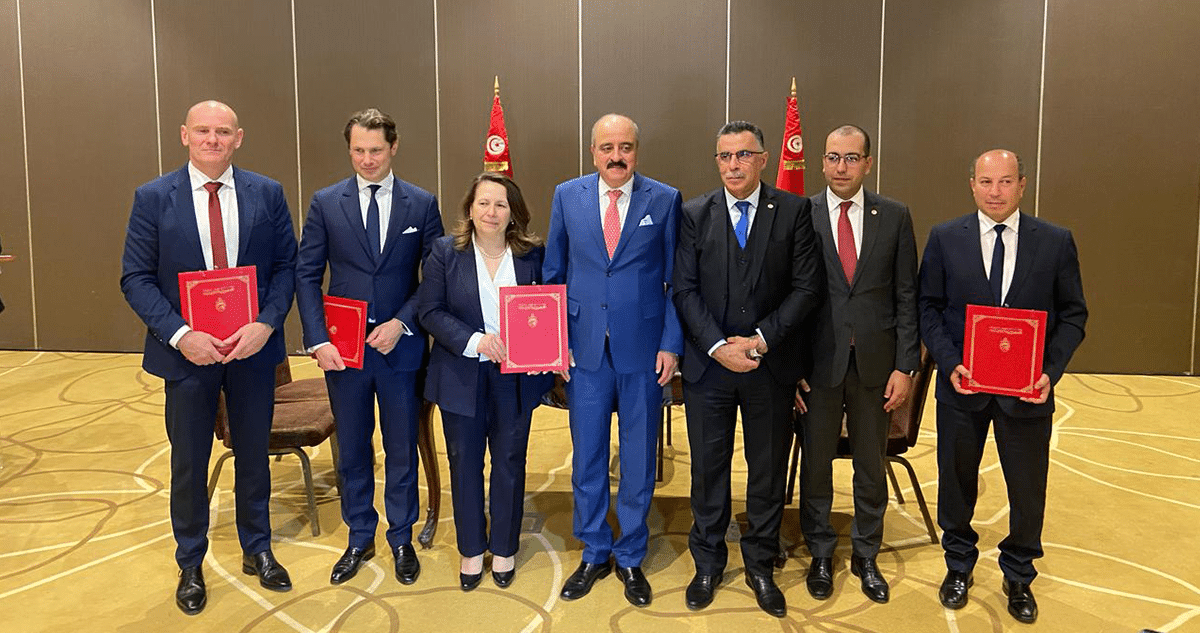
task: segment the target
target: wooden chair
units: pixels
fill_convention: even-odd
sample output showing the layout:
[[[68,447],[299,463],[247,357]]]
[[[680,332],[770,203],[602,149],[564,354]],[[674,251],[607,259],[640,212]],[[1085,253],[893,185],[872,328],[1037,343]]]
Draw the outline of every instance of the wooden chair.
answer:
[[[885,454],[885,463],[897,503],[906,504],[892,464],[900,464],[907,470],[919,508],[932,543],[938,543],[937,533],[918,479],[911,463],[902,455],[917,442],[923,412],[933,373],[934,361],[922,344],[920,367],[914,376],[912,394],[906,402],[891,413],[891,422]],[[794,437],[786,498],[790,505],[794,500],[800,450],[799,437]],[[838,444],[836,458],[843,459],[853,458],[843,416],[843,428]]]

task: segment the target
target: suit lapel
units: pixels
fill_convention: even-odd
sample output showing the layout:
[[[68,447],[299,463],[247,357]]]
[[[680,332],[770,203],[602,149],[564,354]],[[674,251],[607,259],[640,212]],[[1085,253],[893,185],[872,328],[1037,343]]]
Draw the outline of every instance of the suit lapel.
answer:
[[[650,193],[644,185],[644,180],[635,173],[631,190],[632,194],[626,216],[619,239],[617,247],[614,251],[613,259],[620,255],[625,248],[645,213],[649,201]]]
[[[393,176],[393,184],[391,198],[391,209],[387,234],[384,242],[382,254],[379,260],[381,265],[390,255],[404,230],[409,226],[410,214],[411,209],[407,192],[399,180]]]
[[[531,254],[527,252],[525,256],[513,257],[514,269],[515,277],[518,285],[532,285],[534,282],[534,268],[529,256]]]
[[[1009,291],[1004,297],[1013,296],[1014,292],[1021,287],[1023,281],[1030,271],[1039,245],[1038,241],[1037,226],[1030,216],[1023,215],[1020,219],[1018,234],[1016,259],[1013,277],[1010,283]]]
[[[235,192],[238,204],[239,245],[237,263],[244,266],[247,259],[252,230],[256,222],[258,214],[262,212],[259,205],[260,197],[255,189],[255,183],[245,176],[244,172],[235,167],[234,170]]]
[[[840,261],[830,223],[825,189],[822,192],[812,198],[813,204],[813,209],[812,213],[815,230],[820,237],[826,268],[833,270],[842,270]],[[833,277],[846,283],[846,287],[849,288],[849,283],[845,281],[844,274],[838,274]]]
[[[869,261],[871,255],[879,233],[879,222],[878,199],[864,188],[863,229],[863,234],[861,240],[861,246],[857,264],[855,268],[855,282],[861,277],[864,263]]]
[[[600,218],[600,209],[598,195],[599,174],[597,173],[583,181],[579,191],[579,203],[576,207],[584,216],[580,225],[584,227],[584,232],[594,240],[597,246],[604,254],[607,262],[607,247],[604,240],[602,224]]]
[[[369,261],[373,261],[373,255],[370,251],[360,205],[357,184],[357,178],[352,176],[346,183],[340,199],[340,205],[348,225],[362,247],[363,253]]]
[[[756,286],[765,260],[767,247],[773,228],[773,224],[777,215],[777,202],[775,198],[775,190],[762,182],[759,202],[751,229],[746,248],[750,256],[752,287]],[[729,222],[728,213],[725,221]]]
[[[484,322],[480,302],[481,291],[479,283],[474,243],[463,251],[456,251],[460,259],[461,266],[459,272],[457,287],[462,289],[468,295],[467,306],[468,316],[473,327],[484,328]]]
[[[968,260],[966,269],[975,271],[977,288],[986,296],[991,296],[991,290],[986,271],[983,264],[981,240],[979,230],[979,222],[977,213],[965,217],[960,227],[964,242],[962,251]]]
[[[198,270],[203,270],[207,268],[200,239],[187,165],[179,171],[174,185],[168,195],[168,208],[177,215],[177,222],[184,234],[184,243],[188,249],[187,259],[195,263],[194,268]]]

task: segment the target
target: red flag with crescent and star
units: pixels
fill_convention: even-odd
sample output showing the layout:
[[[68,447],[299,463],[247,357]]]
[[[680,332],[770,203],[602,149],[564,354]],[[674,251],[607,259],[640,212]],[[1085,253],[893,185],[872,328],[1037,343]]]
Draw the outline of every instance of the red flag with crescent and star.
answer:
[[[804,169],[805,165],[803,147],[801,126],[798,111],[795,78],[792,78],[791,95],[787,100],[785,127],[777,174],[776,187],[799,195],[804,195]]]
[[[494,94],[490,117],[490,123],[484,147],[483,167],[485,171],[502,172],[510,178],[514,177],[509,153],[508,138],[499,93],[498,75],[494,84]]]

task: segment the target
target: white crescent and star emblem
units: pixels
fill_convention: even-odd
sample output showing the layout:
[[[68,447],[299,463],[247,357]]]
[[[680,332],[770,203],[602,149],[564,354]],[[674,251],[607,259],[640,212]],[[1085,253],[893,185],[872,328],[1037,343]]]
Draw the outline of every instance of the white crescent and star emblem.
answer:
[[[796,134],[789,137],[786,144],[789,151],[796,153],[802,152],[803,148],[802,138],[800,134]]]
[[[491,135],[486,139],[485,148],[488,153],[492,155],[500,155],[506,148],[506,142],[504,138],[498,135]]]

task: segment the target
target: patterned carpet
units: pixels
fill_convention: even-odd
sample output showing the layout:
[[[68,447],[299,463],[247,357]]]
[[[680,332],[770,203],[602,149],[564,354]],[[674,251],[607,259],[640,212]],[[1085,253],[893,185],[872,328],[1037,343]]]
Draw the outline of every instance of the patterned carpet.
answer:
[[[418,551],[424,571],[415,586],[402,586],[392,577],[391,556],[383,551],[353,580],[336,588],[327,582],[330,568],[345,546],[328,444],[311,451],[322,533],[312,537],[300,468],[292,456],[272,463],[274,550],[296,586],[290,593],[268,593],[242,573],[233,519],[232,469],[225,467],[212,506],[211,548],[204,565],[210,600],[202,615],[186,617],[172,603],[176,574],[167,508],[168,450],[162,417],[162,381],[141,372],[139,355],[0,352],[0,631],[396,631],[407,630],[517,632],[552,631],[881,631],[1200,631],[1200,378],[1069,374],[1060,385],[1052,448],[1045,549],[1034,588],[1042,615],[1035,626],[1017,624],[1006,612],[995,546],[1008,529],[1004,485],[993,445],[984,457],[977,522],[983,553],[967,608],[947,612],[935,594],[945,570],[939,546],[931,544],[905,471],[896,470],[906,503],[891,502],[879,565],[892,586],[891,603],[877,606],[862,595],[849,571],[850,467],[840,460],[836,468],[835,524],[843,538],[837,555],[834,598],[818,603],[803,588],[807,563],[794,503],[786,510],[782,538],[792,557],[776,577],[790,605],[787,619],[777,619],[760,612],[743,580],[736,546],[714,604],[697,614],[683,607],[683,589],[694,571],[686,544],[690,520],[687,440],[682,407],[673,410],[673,445],[665,449],[664,474],[652,509],[650,553],[643,566],[655,590],[653,604],[642,610],[629,606],[615,577],[600,581],[589,596],[570,604],[557,598],[562,582],[579,562],[580,547],[571,534],[570,443],[565,412],[544,407],[535,414],[529,459],[525,528],[515,584],[503,591],[488,581],[469,595],[457,589],[457,562],[448,488],[441,492],[442,516],[432,548]],[[908,453],[933,512],[937,512],[932,397],[919,444]],[[743,512],[744,462],[735,458],[734,513]],[[310,359],[291,359],[296,378],[319,375]],[[445,444],[437,427],[439,466],[446,482]]]

